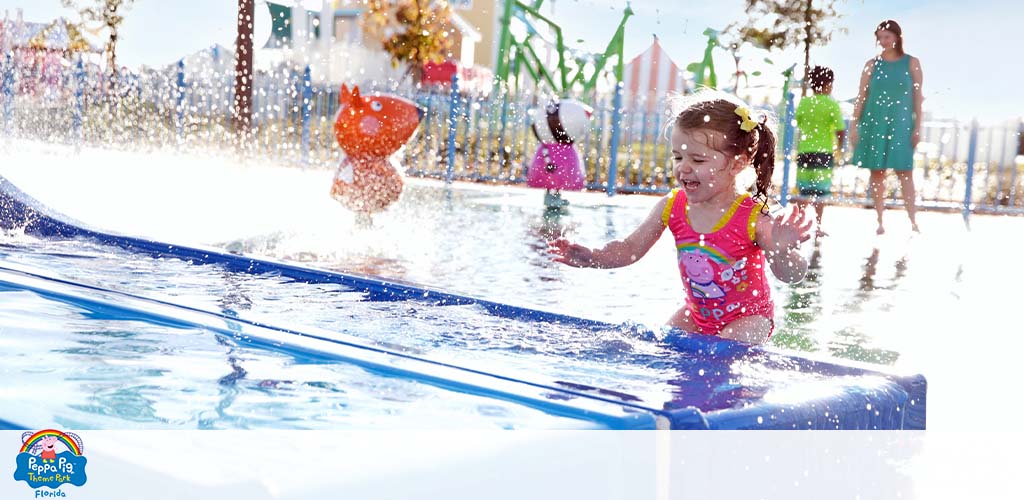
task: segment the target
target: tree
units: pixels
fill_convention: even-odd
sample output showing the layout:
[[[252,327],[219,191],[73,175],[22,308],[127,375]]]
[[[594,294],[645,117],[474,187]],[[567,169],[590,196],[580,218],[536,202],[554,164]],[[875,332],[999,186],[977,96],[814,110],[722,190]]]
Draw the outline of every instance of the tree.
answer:
[[[252,117],[251,107],[253,90],[253,49],[254,0],[238,0],[238,13],[237,17],[235,51],[236,55],[235,68],[235,92],[232,113],[233,128],[236,134],[243,137],[249,133]],[[237,145],[244,144],[241,139]]]
[[[77,0],[60,0],[64,7],[76,9],[84,22],[101,22],[101,28],[108,29],[108,40],[105,47],[107,56],[108,72],[117,73],[116,58],[116,47],[118,40],[118,28],[125,18],[118,12],[123,12],[122,8],[127,9],[135,0],[91,0],[92,6],[79,8]]]
[[[812,45],[820,46],[829,42],[834,32],[846,33],[846,28],[837,25],[838,19],[842,17],[835,9],[836,0],[745,0],[746,6],[747,18],[744,24],[735,23],[726,28],[741,41],[769,50],[804,45],[804,76],[802,80],[802,94],[806,94],[810,59],[810,50]]]
[[[423,65],[429,62],[438,63],[448,59],[453,42],[453,29],[451,21],[451,8],[446,0],[366,0],[366,10],[361,20],[361,26],[365,32],[381,40],[383,49],[391,56],[392,65],[396,67],[405,62],[409,65],[408,74],[412,74],[417,82],[422,76]]]

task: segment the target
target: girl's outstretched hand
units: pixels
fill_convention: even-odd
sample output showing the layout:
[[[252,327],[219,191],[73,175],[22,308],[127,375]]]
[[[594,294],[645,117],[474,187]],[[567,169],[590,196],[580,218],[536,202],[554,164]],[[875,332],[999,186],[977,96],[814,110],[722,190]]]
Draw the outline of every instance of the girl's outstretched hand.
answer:
[[[564,238],[559,238],[550,242],[548,248],[548,252],[554,256],[552,260],[574,267],[589,267],[593,265],[593,252],[590,248],[571,242]]]
[[[799,247],[800,244],[810,239],[812,234],[811,230],[814,220],[808,216],[806,210],[802,207],[794,205],[789,214],[774,219],[772,223],[771,232],[772,247],[775,252],[782,252]]]

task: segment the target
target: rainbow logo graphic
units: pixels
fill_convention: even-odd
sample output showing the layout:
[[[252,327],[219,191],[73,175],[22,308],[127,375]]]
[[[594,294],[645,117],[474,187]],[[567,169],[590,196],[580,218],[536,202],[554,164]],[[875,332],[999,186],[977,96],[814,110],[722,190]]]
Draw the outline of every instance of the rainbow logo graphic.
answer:
[[[15,480],[25,481],[32,489],[47,487],[55,490],[66,484],[81,486],[87,481],[85,468],[87,460],[83,455],[83,442],[77,434],[51,429],[46,429],[36,432],[26,432],[22,434],[22,445],[16,458],[17,466],[14,476]]]
[[[677,242],[676,246],[680,258],[684,252],[697,253],[705,255],[712,260],[726,266],[731,266],[734,262],[726,253],[715,247],[706,243],[689,242],[681,243]]]

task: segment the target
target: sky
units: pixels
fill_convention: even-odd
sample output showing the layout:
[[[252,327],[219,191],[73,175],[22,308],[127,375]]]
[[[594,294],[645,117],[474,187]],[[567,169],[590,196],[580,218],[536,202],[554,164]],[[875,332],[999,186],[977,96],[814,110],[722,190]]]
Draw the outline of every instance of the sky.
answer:
[[[1024,41],[1024,10],[1016,0],[838,0],[837,9],[844,16],[838,23],[849,30],[847,34],[836,34],[827,46],[812,48],[811,63],[832,67],[836,74],[834,96],[841,100],[854,98],[862,65],[877,52],[872,34],[876,25],[884,19],[895,19],[903,26],[906,52],[921,59],[924,77],[925,110],[939,118],[976,119],[988,123],[1020,119],[1024,114],[1024,66],[1020,63]],[[229,47],[234,43],[237,0],[138,0],[125,14],[118,51],[121,64],[133,67],[143,64],[161,66],[216,43]],[[669,55],[681,66],[700,60],[707,40],[701,34],[706,27],[720,29],[745,17],[743,0],[633,0],[630,5],[636,14],[627,22],[625,52],[627,60],[644,51],[656,34]],[[581,48],[598,52],[603,50],[618,24],[627,2],[615,0],[548,0],[542,10],[562,26],[566,41]],[[750,83],[775,84],[768,77],[780,71],[760,61],[769,56],[780,69],[803,60],[802,49],[796,48],[771,53],[746,46],[741,52],[746,71],[760,70],[766,75]],[[74,13],[61,7],[59,0],[0,0],[0,12],[21,7],[27,21],[45,21],[61,15],[74,19]],[[715,60],[721,81],[734,69],[733,59],[724,51],[716,51]],[[257,38],[268,35],[270,28],[257,26]],[[310,7],[318,10],[320,1],[309,0]]]

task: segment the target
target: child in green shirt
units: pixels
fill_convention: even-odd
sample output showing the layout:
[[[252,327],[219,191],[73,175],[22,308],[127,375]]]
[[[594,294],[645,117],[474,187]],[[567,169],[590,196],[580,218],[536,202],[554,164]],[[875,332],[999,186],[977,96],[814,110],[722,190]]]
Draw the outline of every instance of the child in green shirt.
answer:
[[[797,185],[800,195],[808,199],[796,202],[802,205],[813,203],[817,216],[818,236],[824,236],[821,226],[824,204],[820,198],[831,195],[832,172],[837,147],[843,143],[845,125],[838,103],[830,96],[834,79],[833,71],[827,67],[815,66],[809,71],[809,79],[814,95],[802,98],[796,110],[796,120],[801,132],[797,154]]]

